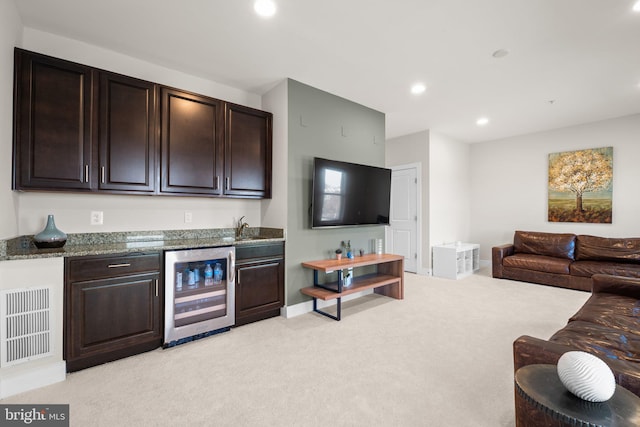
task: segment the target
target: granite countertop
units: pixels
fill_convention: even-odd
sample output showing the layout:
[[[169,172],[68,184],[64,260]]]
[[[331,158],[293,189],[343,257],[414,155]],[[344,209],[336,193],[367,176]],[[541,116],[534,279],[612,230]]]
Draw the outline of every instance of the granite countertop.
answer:
[[[140,252],[174,250],[225,246],[238,246],[259,243],[276,242],[285,241],[283,229],[256,227],[244,229],[243,239],[235,239],[235,229],[164,230],[157,231],[68,234],[66,243],[62,248],[42,249],[36,248],[33,242],[33,236],[21,236],[5,241],[0,241],[0,260],[34,259],[39,258],[85,256],[91,255],[122,254]]]

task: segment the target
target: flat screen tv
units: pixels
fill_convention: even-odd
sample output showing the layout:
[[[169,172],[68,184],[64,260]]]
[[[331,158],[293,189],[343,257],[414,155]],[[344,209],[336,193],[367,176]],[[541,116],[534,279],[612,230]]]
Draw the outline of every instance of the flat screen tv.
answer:
[[[372,225],[389,225],[391,178],[391,169],[319,158],[314,158],[311,221],[311,228],[359,226]]]

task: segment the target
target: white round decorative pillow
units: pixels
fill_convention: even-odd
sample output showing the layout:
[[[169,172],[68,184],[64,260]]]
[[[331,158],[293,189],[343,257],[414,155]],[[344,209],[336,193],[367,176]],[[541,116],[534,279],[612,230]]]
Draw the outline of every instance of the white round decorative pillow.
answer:
[[[607,364],[596,356],[582,351],[570,351],[562,355],[558,361],[557,370],[560,379],[564,386],[573,394],[582,399],[592,402],[603,402],[609,400],[614,394],[616,385],[613,373]]]

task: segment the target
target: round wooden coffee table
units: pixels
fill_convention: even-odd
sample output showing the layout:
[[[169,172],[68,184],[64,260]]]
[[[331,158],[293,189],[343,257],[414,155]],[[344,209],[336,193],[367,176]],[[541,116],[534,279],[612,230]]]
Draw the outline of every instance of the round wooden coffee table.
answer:
[[[569,392],[559,379],[556,366],[539,364],[522,367],[515,373],[515,395],[516,427],[531,427],[598,426],[635,427],[640,426],[640,397],[617,385],[613,397],[605,402],[589,402],[581,399]]]

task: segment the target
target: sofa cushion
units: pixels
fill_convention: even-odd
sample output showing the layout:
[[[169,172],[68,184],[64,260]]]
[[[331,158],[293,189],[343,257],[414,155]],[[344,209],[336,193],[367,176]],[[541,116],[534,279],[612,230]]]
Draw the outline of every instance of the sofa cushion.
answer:
[[[548,256],[573,260],[575,253],[575,234],[548,233],[521,231],[516,231],[514,237],[514,253],[525,253]]]
[[[604,274],[618,276],[631,277],[640,278],[640,264],[635,264],[620,262],[587,261],[586,261],[574,261],[570,267],[570,274],[574,276],[586,277],[590,277],[595,274]]]
[[[577,321],[572,321],[565,327],[554,334],[550,339],[550,341],[568,346],[597,355],[603,359],[636,363],[640,362],[640,337],[621,330],[610,328],[589,322]]]
[[[558,258],[549,256],[537,255],[525,253],[517,253],[503,259],[503,267],[508,268],[514,268],[537,271],[549,273],[564,274],[570,274],[570,268],[571,260]]]
[[[615,262],[633,262],[640,263],[640,238],[608,238],[586,235],[578,235],[576,242],[576,260],[612,261]]]
[[[587,322],[600,325],[608,328],[615,329],[628,334],[634,335],[640,339],[640,301],[639,299],[623,295],[604,293],[594,293],[580,309],[579,311],[570,318],[569,322],[578,321]]]

